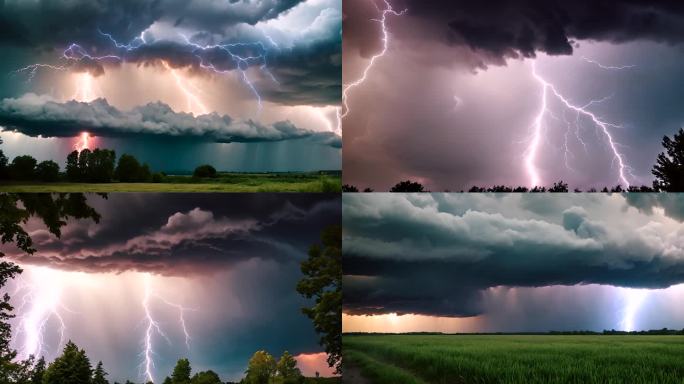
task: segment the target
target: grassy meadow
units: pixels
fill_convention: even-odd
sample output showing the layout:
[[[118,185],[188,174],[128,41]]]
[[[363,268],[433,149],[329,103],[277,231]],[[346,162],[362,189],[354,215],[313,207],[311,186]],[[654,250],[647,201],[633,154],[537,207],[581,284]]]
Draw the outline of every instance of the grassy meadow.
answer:
[[[343,335],[343,345],[345,365],[359,371],[370,383],[428,383],[441,384],[480,383],[526,384],[543,383],[641,383],[684,384],[684,336],[600,335]]]
[[[20,182],[16,181],[0,184],[0,192],[245,192],[249,193],[256,192],[341,192],[341,174],[312,172],[310,173],[221,173],[215,178],[205,178],[199,179],[183,175],[173,175],[165,176],[162,182],[156,183],[82,183],[60,182],[49,183],[29,182]]]

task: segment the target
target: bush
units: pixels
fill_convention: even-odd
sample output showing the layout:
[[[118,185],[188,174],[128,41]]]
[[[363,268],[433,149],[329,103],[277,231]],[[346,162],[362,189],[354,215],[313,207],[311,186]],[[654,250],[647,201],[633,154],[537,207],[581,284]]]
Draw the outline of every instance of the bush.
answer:
[[[162,173],[158,172],[153,174],[152,175],[152,182],[155,183],[162,183],[164,179],[164,175]]]
[[[424,186],[417,182],[411,182],[410,180],[406,180],[399,183],[390,189],[390,192],[428,192],[424,188]]]
[[[49,161],[44,161],[38,164],[36,168],[36,175],[39,180],[45,182],[54,182],[59,180],[59,166],[56,162],[48,160]]]
[[[207,164],[199,166],[194,170],[193,175],[193,177],[200,178],[213,178],[217,177],[217,173],[216,169],[212,166]]]

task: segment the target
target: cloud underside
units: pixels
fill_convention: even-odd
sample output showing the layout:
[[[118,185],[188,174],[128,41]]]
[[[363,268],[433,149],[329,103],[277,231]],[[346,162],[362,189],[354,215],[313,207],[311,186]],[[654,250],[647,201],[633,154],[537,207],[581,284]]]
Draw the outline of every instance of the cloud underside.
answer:
[[[96,136],[111,137],[123,137],[141,135],[195,139],[201,141],[228,143],[233,142],[268,142],[301,139],[307,139],[317,143],[341,149],[341,137],[331,132],[318,132],[299,128],[288,121],[277,122],[271,125],[264,125],[251,120],[237,121],[228,116],[215,113],[197,116],[189,113],[175,112],[166,104],[159,102],[151,103],[137,107],[129,111],[122,111],[108,104],[105,99],[98,99],[91,102],[70,101],[65,103],[54,102],[50,97],[27,94],[19,98],[10,98],[0,101],[0,124],[11,130],[31,136],[54,137],[74,137],[84,130]]]
[[[481,313],[484,292],[489,288],[501,286],[524,287],[595,284],[645,288],[662,288],[684,282],[684,228],[680,222],[684,208],[684,198],[650,195],[637,201],[617,196],[589,196],[564,203],[548,198],[509,196],[464,197],[443,195],[409,196],[347,196],[343,199],[345,312],[352,314],[410,313],[443,316],[473,316]],[[480,198],[496,209],[479,209],[471,204]],[[611,205],[610,211],[598,208],[603,203]]]
[[[234,196],[218,198],[187,195],[180,197],[127,195],[110,197],[107,201],[99,202],[97,208],[104,220],[98,224],[86,220],[70,221],[62,231],[62,236],[58,238],[37,222],[30,222],[26,227],[38,251],[31,256],[5,244],[0,249],[8,259],[23,265],[45,266],[56,269],[94,273],[120,273],[128,271],[147,272],[169,276],[209,275],[228,269],[241,262],[252,259],[268,260],[283,264],[301,261],[305,256],[307,247],[316,241],[323,227],[339,221],[340,201],[330,196],[305,196],[294,199],[283,196]],[[220,204],[243,204],[244,208],[234,208],[245,212],[226,215]],[[124,206],[134,211],[145,212],[146,219],[118,212]],[[257,208],[254,204],[264,204],[265,209]],[[183,199],[182,204],[173,203]]]
[[[480,50],[500,58],[521,56],[534,57],[537,51],[552,55],[571,54],[577,40],[589,40],[619,43],[638,40],[648,40],[674,44],[684,42],[684,7],[682,3],[660,0],[571,1],[557,0],[544,1],[526,0],[502,0],[493,2],[451,1],[444,0],[427,2],[416,0],[408,0],[408,8],[416,17],[439,22],[448,27],[450,40],[454,43],[467,45],[476,50]]]

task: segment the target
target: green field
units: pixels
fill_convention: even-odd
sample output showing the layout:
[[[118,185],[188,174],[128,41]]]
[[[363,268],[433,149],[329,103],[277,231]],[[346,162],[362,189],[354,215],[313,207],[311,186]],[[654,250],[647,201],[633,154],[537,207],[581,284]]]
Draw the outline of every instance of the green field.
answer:
[[[441,383],[445,384],[474,383],[570,383],[684,383],[684,336],[596,335],[344,335],[343,342],[345,369],[358,370],[369,383]]]
[[[157,183],[70,183],[66,182],[46,183],[32,183],[11,182],[0,185],[0,192],[251,192],[341,192],[341,178],[339,174],[301,173],[257,173],[253,174],[239,173],[221,173],[218,177],[210,179],[196,179],[190,176],[166,176],[163,182]]]

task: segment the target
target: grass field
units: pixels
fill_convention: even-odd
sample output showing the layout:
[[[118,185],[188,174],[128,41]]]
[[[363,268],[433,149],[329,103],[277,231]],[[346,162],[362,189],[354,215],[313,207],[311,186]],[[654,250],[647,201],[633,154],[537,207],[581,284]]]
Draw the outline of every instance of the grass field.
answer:
[[[25,183],[13,182],[0,184],[0,191],[5,192],[341,192],[341,176],[333,174],[304,173],[244,174],[221,173],[218,178],[208,179],[196,179],[189,176],[167,176],[162,183],[67,183],[63,182],[51,183]]]
[[[642,383],[684,384],[684,336],[545,335],[344,335],[343,340],[344,360],[346,364],[359,370],[369,383],[439,383],[446,384],[475,383]]]

